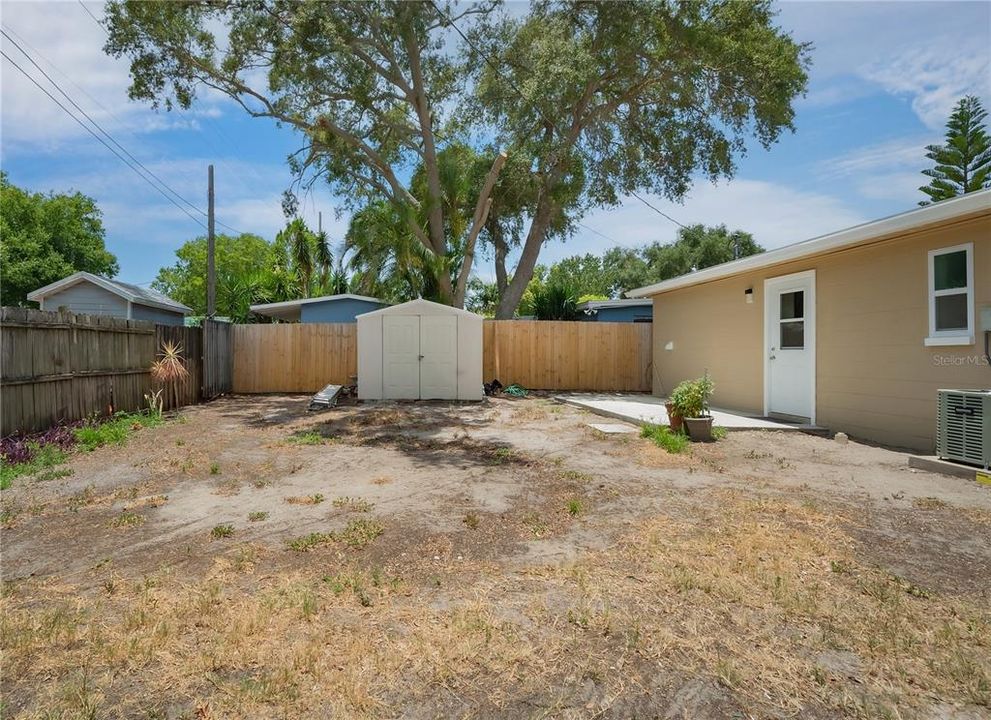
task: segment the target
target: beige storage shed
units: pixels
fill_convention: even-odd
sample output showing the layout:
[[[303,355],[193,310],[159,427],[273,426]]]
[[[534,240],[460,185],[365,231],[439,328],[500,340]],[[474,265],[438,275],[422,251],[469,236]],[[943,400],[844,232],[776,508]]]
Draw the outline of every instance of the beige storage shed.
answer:
[[[474,313],[429,301],[419,299],[357,316],[358,398],[367,400],[401,399],[481,400],[483,396],[482,365],[482,318]]]

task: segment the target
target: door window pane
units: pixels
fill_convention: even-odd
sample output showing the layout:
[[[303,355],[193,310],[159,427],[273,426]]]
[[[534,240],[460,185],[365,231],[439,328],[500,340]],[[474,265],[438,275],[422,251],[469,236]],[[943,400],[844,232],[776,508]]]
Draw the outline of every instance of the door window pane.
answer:
[[[936,331],[957,330],[968,330],[967,293],[960,293],[941,296],[935,298],[935,327]]]
[[[793,321],[784,321],[780,323],[780,343],[779,347],[783,349],[792,348],[804,348],[804,320]]]
[[[966,249],[934,256],[934,285],[936,291],[950,289],[965,288],[967,284],[966,275]]]
[[[799,319],[804,317],[804,291],[794,291],[780,294],[780,320],[795,319]]]

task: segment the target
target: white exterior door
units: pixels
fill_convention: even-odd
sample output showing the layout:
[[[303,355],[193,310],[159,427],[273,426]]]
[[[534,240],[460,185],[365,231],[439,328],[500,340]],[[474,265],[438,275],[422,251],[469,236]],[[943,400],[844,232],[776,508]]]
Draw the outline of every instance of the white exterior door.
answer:
[[[764,289],[765,323],[765,413],[805,418],[810,422],[815,423],[815,271],[810,271],[766,280]]]
[[[425,399],[457,399],[457,374],[458,352],[457,317],[451,315],[429,316],[420,316],[420,398]]]
[[[420,318],[416,316],[387,315],[382,318],[383,350],[382,376],[384,397],[398,399],[419,399],[420,392]]]

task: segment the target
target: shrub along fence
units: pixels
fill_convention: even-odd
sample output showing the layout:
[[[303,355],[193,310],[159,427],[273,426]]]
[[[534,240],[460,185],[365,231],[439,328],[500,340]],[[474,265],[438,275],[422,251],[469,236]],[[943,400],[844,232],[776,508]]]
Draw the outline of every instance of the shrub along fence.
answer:
[[[649,391],[651,387],[651,324],[645,323],[511,321],[486,321],[483,326],[483,376],[487,381],[497,377],[505,386],[516,382],[533,390]],[[332,324],[237,325],[233,327],[233,393],[316,392],[328,384],[351,384],[357,374],[356,324]]]
[[[0,434],[44,430],[61,421],[73,421],[114,411],[132,411],[146,407],[145,394],[151,391],[150,367],[163,341],[181,342],[189,377],[179,388],[179,405],[196,403],[200,399],[202,342],[200,329],[156,325],[149,322],[109,317],[5,307],[0,310],[0,384],[2,391]],[[162,393],[169,408],[169,393]]]

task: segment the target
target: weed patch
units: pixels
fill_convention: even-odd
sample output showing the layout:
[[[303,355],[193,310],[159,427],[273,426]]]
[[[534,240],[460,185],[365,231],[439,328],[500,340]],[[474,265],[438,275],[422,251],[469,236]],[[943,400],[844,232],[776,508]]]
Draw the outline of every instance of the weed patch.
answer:
[[[211,531],[211,537],[214,539],[223,539],[233,537],[234,533],[234,528],[232,524],[227,523],[225,524],[220,524],[213,527]]]
[[[128,528],[135,527],[144,523],[146,519],[141,515],[129,510],[124,510],[111,522],[111,526],[115,528]]]
[[[252,522],[258,522],[266,520],[269,516],[269,513],[266,511],[253,511],[248,513],[248,520]]]
[[[65,463],[68,457],[68,452],[53,444],[39,445],[35,444],[31,449],[31,453],[26,461],[9,465],[5,459],[0,467],[0,490],[9,489],[16,478],[35,475],[35,480],[45,481],[67,476],[71,474],[72,470],[64,470],[65,474],[58,474],[52,467]]]
[[[918,497],[913,499],[912,503],[915,508],[923,510],[935,510],[944,508],[948,506],[948,503],[936,497]]]
[[[159,416],[140,413],[117,413],[111,419],[100,422],[92,422],[75,429],[75,438],[78,444],[86,451],[92,451],[99,447],[113,444],[120,445],[124,444],[133,432],[144,427],[154,427],[164,422]]]
[[[645,424],[641,429],[641,437],[649,439],[656,445],[665,449],[668,453],[675,454],[684,452],[690,444],[689,438],[683,432],[673,432],[668,426],[651,424]]]
[[[322,494],[317,493],[307,496],[288,496],[284,498],[285,502],[292,505],[316,505],[322,503],[325,499]]]
[[[363,513],[371,511],[374,505],[368,501],[360,498],[355,498],[345,496],[334,499],[332,503],[334,507],[346,510],[350,512],[359,512]]]
[[[325,443],[325,438],[319,433],[315,431],[306,431],[293,434],[286,439],[290,444],[303,445],[319,445]]]
[[[362,519],[350,520],[344,530],[335,534],[335,539],[350,547],[361,549],[366,546],[384,532],[384,528],[381,523],[373,520]]]

